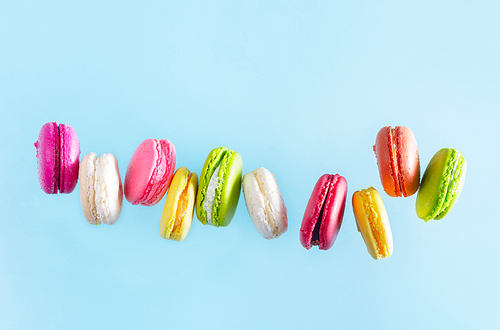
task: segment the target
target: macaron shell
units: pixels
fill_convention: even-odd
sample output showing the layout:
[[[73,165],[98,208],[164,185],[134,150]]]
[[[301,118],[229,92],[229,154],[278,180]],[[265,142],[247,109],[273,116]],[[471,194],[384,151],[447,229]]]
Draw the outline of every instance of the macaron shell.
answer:
[[[301,243],[306,249],[310,249],[313,245],[311,241],[312,241],[313,232],[319,217],[329,189],[330,185],[330,174],[325,174],[320,177],[316,183],[314,187],[305,210],[301,226],[299,238]]]
[[[204,164],[200,177],[199,188],[197,192],[196,201],[196,213],[197,217],[202,224],[207,224],[207,218],[205,209],[203,207],[203,203],[205,202],[207,190],[210,180],[213,174],[220,163],[228,148],[223,147],[219,147],[212,150],[207,157]]]
[[[70,193],[75,189],[78,179],[79,160],[80,152],[80,144],[75,130],[69,125],[61,124],[59,125],[60,143],[60,182],[59,189],[61,193]]]
[[[393,130],[390,126],[386,126],[378,132],[374,149],[376,155],[379,172],[384,191],[391,197],[398,197],[402,196],[407,197],[412,195],[418,190],[420,179],[420,167],[417,143],[412,131],[408,128],[403,126],[396,126]]]
[[[174,172],[175,167],[176,153],[174,145],[169,141],[165,139],[159,141],[155,139],[147,139],[138,146],[129,162],[125,178],[125,196],[127,200],[134,205],[140,204],[147,206],[154,205],[159,202],[167,190]]]
[[[387,258],[392,255],[393,249],[393,243],[392,234],[386,210],[381,199],[379,194],[375,188],[371,187],[354,193],[352,198],[353,208],[358,230],[361,234],[370,255],[375,259]]]
[[[216,198],[213,209],[213,222],[214,226],[226,226],[230,224],[236,211],[241,191],[241,184],[243,165],[241,155],[233,150],[228,150],[221,162],[221,167],[219,173],[220,178],[218,187],[216,190]]]
[[[111,225],[115,223],[119,218],[122,209],[123,193],[122,184],[116,158],[113,154],[103,154],[100,158],[93,152],[82,158],[79,171],[79,177],[80,183],[79,187],[82,210],[87,221],[91,224],[97,225],[102,223]]]
[[[452,208],[459,196],[465,179],[466,169],[466,162],[462,155],[454,149],[447,148],[443,148],[436,153],[432,158],[427,167],[422,178],[422,184],[417,195],[416,204],[416,209],[418,217],[426,221],[443,218]],[[448,190],[450,193],[448,197]]]
[[[162,214],[159,231],[161,236],[166,239],[181,241],[185,239],[191,227],[198,181],[198,177],[196,173],[188,171],[186,167],[181,167],[176,172],[173,177]]]
[[[320,239],[319,250],[327,250],[332,247],[338,235],[342,223],[345,207],[347,192],[347,183],[344,177],[337,175],[335,175],[325,202],[324,212],[319,234]]]
[[[37,162],[38,177],[41,188],[46,194],[56,194],[58,190],[60,178],[59,161],[60,158],[59,153],[59,131],[57,123],[51,122],[43,125],[40,130],[37,142],[35,142]]]
[[[254,225],[261,236],[266,239],[277,238],[287,231],[288,227],[287,211],[275,177],[269,170],[262,167],[244,175],[242,181],[243,192],[247,209]]]

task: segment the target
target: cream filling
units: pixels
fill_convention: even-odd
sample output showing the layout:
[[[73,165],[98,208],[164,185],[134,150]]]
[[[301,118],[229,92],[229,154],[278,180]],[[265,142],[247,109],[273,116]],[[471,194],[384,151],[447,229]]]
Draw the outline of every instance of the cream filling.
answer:
[[[207,224],[213,225],[212,218],[213,202],[214,204],[216,188],[218,187],[219,183],[219,176],[218,176],[220,169],[220,163],[219,165],[211,176],[207,190],[204,203],[203,204],[203,208],[206,212],[206,216]]]

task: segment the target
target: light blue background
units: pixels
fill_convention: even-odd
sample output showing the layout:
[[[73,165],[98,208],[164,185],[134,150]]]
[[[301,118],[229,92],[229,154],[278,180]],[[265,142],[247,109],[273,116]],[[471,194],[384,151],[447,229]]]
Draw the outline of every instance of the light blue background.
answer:
[[[152,1],[48,1],[3,1],[0,5],[0,108],[2,113],[0,178],[0,328],[234,328],[281,328],[500,329],[498,183],[500,86],[499,1],[420,1],[409,4],[398,1]],[[89,226],[81,212],[78,188],[71,195],[46,195],[39,189],[34,144],[41,126],[49,120],[72,125],[79,135],[82,154],[113,152],[118,158],[122,180],[130,157],[141,141],[148,138],[169,138],[177,147],[177,166],[185,166],[199,174],[209,150],[222,145],[237,150],[243,157],[245,173],[263,165],[275,174],[288,209],[289,231],[277,240],[265,241],[253,228],[242,197],[235,218],[228,228],[207,227],[195,220],[187,239],[181,243],[163,240],[157,233],[164,200],[153,207],[133,206],[125,201],[121,218],[115,226]],[[388,125],[410,126],[417,139],[423,171],[434,153],[445,146],[461,150],[468,162],[467,180],[458,203],[444,220],[426,223],[415,216],[415,198],[390,198],[382,191],[372,147],[379,128]],[[344,222],[334,247],[330,251],[306,250],[299,244],[298,233],[305,206],[316,180],[324,173],[339,173],[347,178],[349,190]],[[380,191],[391,221],[395,251],[388,260],[372,260],[355,225],[350,199],[354,191],[372,186]]]

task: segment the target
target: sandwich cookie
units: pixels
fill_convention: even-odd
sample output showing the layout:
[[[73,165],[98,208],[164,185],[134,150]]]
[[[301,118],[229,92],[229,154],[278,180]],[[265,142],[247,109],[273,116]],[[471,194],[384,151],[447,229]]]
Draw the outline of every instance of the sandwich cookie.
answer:
[[[239,199],[241,187],[242,167],[242,159],[239,153],[224,147],[220,147],[212,150],[209,154],[204,164],[200,179],[196,200],[196,213],[199,220],[202,224],[209,224],[217,227],[229,225],[235,213]]]
[[[287,231],[288,226],[287,211],[276,180],[273,174],[265,168],[261,167],[253,171],[248,173],[243,176],[242,183],[244,197],[247,209],[250,216],[255,227],[261,236],[266,239],[270,239],[277,238]]]
[[[103,154],[100,158],[93,152],[84,156],[80,164],[79,175],[80,182],[79,186],[81,206],[85,217],[88,222],[93,225],[104,224],[112,225],[118,220],[122,209],[123,193],[122,184],[119,172],[117,159],[112,153]]]
[[[62,124],[59,125],[55,122],[49,122],[42,126],[38,139],[35,144],[37,161],[38,177],[41,188],[46,194],[57,194],[58,191],[66,194],[70,193],[75,189],[78,179],[80,146],[76,132],[70,125]]]
[[[393,249],[393,243],[392,234],[386,210],[378,191],[372,187],[354,192],[352,199],[354,213],[358,230],[362,236],[368,251],[374,259],[388,258],[392,255]]]
[[[444,218],[452,209],[459,197],[464,184],[466,174],[467,162],[460,152],[454,149],[448,148],[443,148],[435,154],[429,163],[423,175],[420,189],[417,195],[416,204],[416,210],[418,217],[426,221],[426,222],[433,219],[438,220]]]
[[[174,146],[169,140],[165,139],[158,140],[154,139],[147,139],[140,144],[135,151],[128,165],[125,177],[124,188],[125,196],[127,200],[134,205],[140,204],[146,206],[151,206],[157,204],[162,198],[168,189],[174,173],[176,160],[176,151]]]
[[[181,166],[175,173],[171,182],[162,214],[159,230],[161,237],[171,240],[180,241],[184,240],[191,228],[198,182],[198,178],[197,174],[193,172],[189,172],[187,168]]]
[[[300,232],[300,242],[308,251],[313,245],[318,245],[320,250],[327,250],[331,248],[335,241],[341,226],[344,213],[347,190],[347,183],[344,177],[337,175],[325,174],[320,177],[315,186],[307,205],[302,222]]]
[[[420,178],[420,167],[417,143],[412,131],[408,127],[396,126],[393,130],[390,126],[386,126],[379,131],[376,138],[376,142],[373,148],[376,156],[381,181],[385,192],[392,197],[407,197],[412,195],[418,190]]]

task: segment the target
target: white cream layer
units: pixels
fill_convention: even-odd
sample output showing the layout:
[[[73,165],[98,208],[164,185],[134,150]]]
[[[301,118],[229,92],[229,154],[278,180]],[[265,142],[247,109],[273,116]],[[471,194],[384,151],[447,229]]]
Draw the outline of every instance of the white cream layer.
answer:
[[[219,165],[215,170],[210,179],[206,194],[204,203],[203,204],[203,209],[205,210],[206,214],[207,224],[213,225],[212,216],[213,205],[215,198],[215,192],[219,184],[219,179],[220,163]]]

